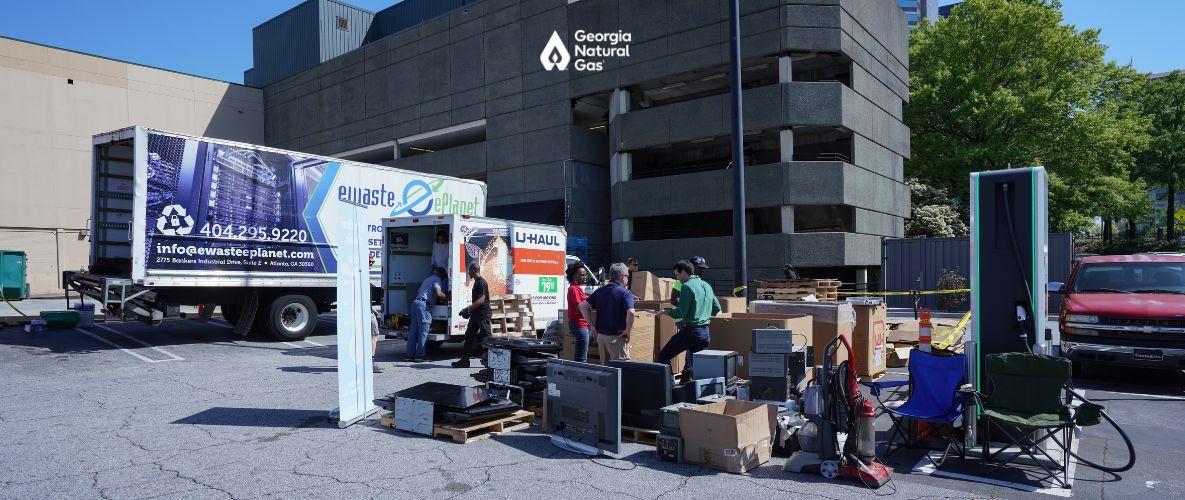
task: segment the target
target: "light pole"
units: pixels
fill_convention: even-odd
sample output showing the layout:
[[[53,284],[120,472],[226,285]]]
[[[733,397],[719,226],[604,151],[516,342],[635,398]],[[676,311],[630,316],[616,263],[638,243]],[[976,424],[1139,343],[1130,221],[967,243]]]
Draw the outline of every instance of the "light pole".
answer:
[[[732,109],[731,132],[732,162],[734,187],[733,203],[733,224],[734,282],[733,297],[747,297],[747,252],[745,210],[746,206],[745,195],[745,179],[742,106],[742,86],[740,42],[740,19],[739,0],[730,0],[731,101]]]

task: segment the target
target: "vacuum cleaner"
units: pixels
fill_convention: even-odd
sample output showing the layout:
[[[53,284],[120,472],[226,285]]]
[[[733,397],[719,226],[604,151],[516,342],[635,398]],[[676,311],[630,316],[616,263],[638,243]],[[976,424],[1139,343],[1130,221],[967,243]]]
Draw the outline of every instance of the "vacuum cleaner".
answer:
[[[802,409],[809,422],[798,432],[800,451],[795,452],[787,462],[784,469],[793,472],[818,473],[829,479],[842,477],[859,481],[871,488],[878,488],[887,483],[893,470],[879,461],[875,457],[876,439],[874,424],[876,415],[873,405],[860,392],[856,373],[847,360],[835,365],[836,355],[840,346],[847,350],[848,360],[854,359],[852,348],[845,337],[839,336],[828,343],[823,351],[823,365],[802,397]]]

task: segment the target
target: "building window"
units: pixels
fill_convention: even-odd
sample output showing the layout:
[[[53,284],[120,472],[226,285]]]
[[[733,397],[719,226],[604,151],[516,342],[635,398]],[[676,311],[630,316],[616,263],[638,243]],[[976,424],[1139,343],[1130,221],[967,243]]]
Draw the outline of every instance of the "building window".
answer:
[[[338,29],[342,30],[349,31],[348,21],[346,18],[338,16],[336,19],[336,25]]]

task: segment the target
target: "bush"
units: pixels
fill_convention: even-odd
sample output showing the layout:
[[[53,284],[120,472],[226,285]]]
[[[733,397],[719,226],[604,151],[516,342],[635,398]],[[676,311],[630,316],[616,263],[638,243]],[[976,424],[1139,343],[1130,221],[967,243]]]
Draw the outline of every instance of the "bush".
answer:
[[[1122,255],[1147,252],[1185,252],[1185,245],[1180,241],[1167,241],[1152,239],[1126,239],[1118,238],[1106,243],[1102,239],[1078,240],[1076,246],[1078,251],[1104,255]]]
[[[942,290],[959,289],[963,289],[968,288],[967,280],[960,272],[959,268],[957,267],[953,270],[942,268],[937,283],[937,288]],[[944,311],[959,311],[964,310],[968,301],[968,294],[964,293],[957,294],[945,294],[939,295],[938,302],[938,309]]]

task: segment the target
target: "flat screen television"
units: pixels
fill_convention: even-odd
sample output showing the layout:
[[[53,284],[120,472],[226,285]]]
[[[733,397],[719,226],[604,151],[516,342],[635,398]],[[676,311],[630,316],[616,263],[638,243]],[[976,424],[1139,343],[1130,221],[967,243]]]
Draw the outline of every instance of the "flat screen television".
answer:
[[[549,359],[547,367],[546,413],[548,417],[545,432],[551,435],[552,443],[567,450],[588,455],[597,455],[603,452],[619,454],[621,441],[621,372],[618,368],[558,359]]]
[[[661,421],[660,409],[671,404],[673,381],[669,365],[649,362],[614,360],[609,362],[608,366],[620,369],[622,385],[629,388],[621,396],[622,406],[622,425],[642,429],[659,430]]]

